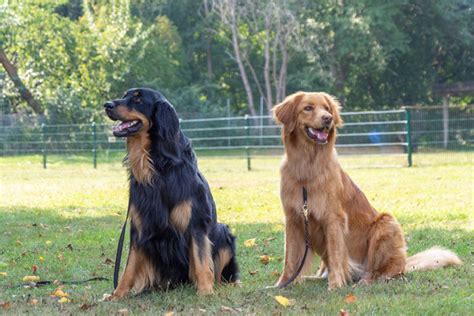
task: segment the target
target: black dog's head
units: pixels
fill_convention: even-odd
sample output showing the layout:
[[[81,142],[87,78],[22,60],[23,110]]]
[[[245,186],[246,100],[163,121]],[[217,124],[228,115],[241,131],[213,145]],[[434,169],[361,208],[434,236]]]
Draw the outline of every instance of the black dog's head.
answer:
[[[118,99],[109,101],[104,104],[105,111],[109,118],[115,121],[121,121],[113,129],[114,136],[119,137],[129,137],[142,132],[149,132],[155,134],[164,140],[171,140],[176,136],[179,130],[179,121],[176,113],[170,102],[162,95],[158,92],[151,89],[143,88],[134,88],[127,91],[122,99]]]

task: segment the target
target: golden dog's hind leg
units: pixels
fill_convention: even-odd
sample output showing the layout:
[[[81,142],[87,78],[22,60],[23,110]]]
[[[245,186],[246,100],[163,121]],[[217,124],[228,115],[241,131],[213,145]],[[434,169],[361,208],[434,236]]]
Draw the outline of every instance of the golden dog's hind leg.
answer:
[[[301,219],[300,223],[292,220],[287,220],[285,227],[285,256],[283,272],[275,285],[277,287],[287,282],[297,270],[304,255],[305,248],[304,231],[304,225]],[[299,276],[294,282],[302,282],[302,276],[311,269],[313,254],[311,249],[309,248],[305,263]]]
[[[213,294],[213,287],[215,278],[214,269],[214,263],[212,259],[211,246],[211,242],[206,235],[202,239],[192,238],[190,249],[190,277],[193,281],[197,289],[198,295],[206,295]]]
[[[369,235],[368,264],[368,271],[361,281],[361,283],[369,283],[374,280],[379,278],[390,279],[403,273],[405,268],[406,260],[406,247],[402,231],[399,225],[391,215],[384,213],[377,216],[372,225]]]

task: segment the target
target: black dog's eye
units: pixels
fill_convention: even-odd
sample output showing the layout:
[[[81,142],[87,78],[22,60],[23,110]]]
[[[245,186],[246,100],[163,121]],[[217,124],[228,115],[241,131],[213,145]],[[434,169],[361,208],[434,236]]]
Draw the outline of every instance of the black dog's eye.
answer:
[[[306,106],[305,108],[304,106],[304,111],[308,111],[307,112],[313,111],[313,107],[311,106]]]

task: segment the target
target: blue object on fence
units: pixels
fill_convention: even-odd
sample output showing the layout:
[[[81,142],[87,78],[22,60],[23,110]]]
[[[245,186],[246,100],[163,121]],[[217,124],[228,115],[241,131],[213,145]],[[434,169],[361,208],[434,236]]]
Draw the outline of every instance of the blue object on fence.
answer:
[[[376,144],[380,144],[382,141],[382,136],[377,129],[373,129],[368,133],[368,137],[371,142],[372,143]]]

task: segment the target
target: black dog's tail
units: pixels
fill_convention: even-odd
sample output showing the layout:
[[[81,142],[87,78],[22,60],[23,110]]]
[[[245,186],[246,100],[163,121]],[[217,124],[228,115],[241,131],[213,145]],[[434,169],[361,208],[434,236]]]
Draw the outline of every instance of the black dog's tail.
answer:
[[[235,236],[232,235],[228,226],[223,224],[217,223],[211,231],[209,236],[211,241],[213,244],[213,257],[216,268],[216,272],[222,271],[220,277],[222,281],[234,283],[239,281],[239,269],[236,258],[236,253]],[[225,263],[220,261],[225,260]],[[225,256],[221,255],[225,253]]]

